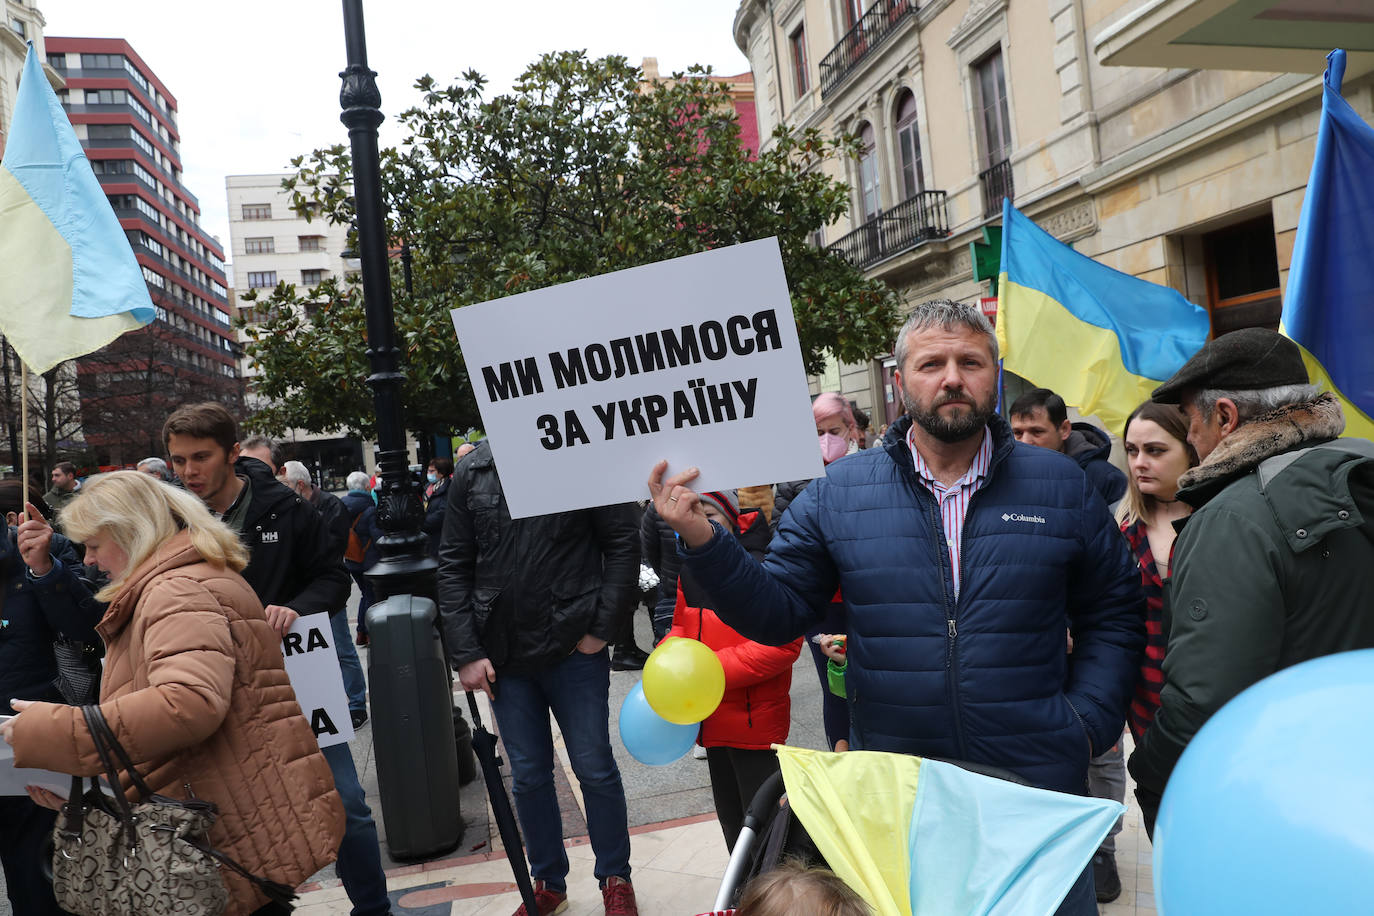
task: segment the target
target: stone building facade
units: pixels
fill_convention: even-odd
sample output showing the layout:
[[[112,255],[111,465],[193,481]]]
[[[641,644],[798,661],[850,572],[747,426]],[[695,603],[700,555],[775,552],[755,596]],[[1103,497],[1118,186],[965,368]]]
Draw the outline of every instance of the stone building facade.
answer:
[[[1211,312],[1214,334],[1255,324],[1276,327],[1304,189],[1314,153],[1324,55],[1333,46],[1355,47],[1343,92],[1364,118],[1374,119],[1374,18],[1322,0],[1306,3],[1222,0],[840,0],[742,0],[733,31],[754,72],[757,114],[763,145],[779,123],[853,133],[864,146],[859,160],[835,166],[853,190],[849,218],[827,228],[822,242],[895,287],[905,304],[941,296],[975,303],[991,296],[990,282],[976,278],[972,243],[983,241],[985,227],[999,225],[1002,194],[1052,234],[1105,264],[1177,290]],[[901,412],[890,376],[891,354],[878,354],[866,365],[835,365],[811,382],[813,390],[841,390],[871,415],[874,428]],[[1296,34],[1304,46],[1283,47]]]

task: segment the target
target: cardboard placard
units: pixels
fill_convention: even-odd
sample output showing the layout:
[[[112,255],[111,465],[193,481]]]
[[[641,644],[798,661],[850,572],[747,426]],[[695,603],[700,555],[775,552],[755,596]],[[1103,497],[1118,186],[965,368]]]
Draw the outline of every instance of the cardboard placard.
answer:
[[[451,311],[512,517],[519,518],[647,498],[647,477],[654,462],[667,458],[669,475],[696,465],[702,471],[694,490],[717,490],[815,477],[823,473],[800,348],[777,239],[771,238],[576,281]]]

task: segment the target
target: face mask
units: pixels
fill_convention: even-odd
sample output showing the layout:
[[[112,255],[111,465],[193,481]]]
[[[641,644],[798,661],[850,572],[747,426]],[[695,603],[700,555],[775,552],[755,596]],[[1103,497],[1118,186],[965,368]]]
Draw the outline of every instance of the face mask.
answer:
[[[819,434],[819,444],[824,463],[828,464],[847,454],[849,443],[845,439],[830,433]]]
[[[433,472],[429,472],[427,475],[427,479],[429,483],[435,483],[438,481],[438,477],[437,473]]]

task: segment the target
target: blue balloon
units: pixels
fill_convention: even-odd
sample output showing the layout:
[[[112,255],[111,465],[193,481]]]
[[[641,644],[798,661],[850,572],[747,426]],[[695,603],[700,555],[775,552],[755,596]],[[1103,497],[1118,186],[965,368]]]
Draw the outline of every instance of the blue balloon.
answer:
[[[621,739],[628,752],[641,763],[652,766],[664,766],[678,760],[691,750],[696,741],[699,729],[699,724],[680,725],[667,721],[653,711],[644,695],[641,683],[636,683],[622,705],[619,717],[619,731]]]
[[[1374,875],[1374,787],[1370,769],[1374,754],[1374,649],[1317,658],[1274,674],[1238,695],[1206,723],[1184,752],[1166,787],[1155,828],[1153,876],[1160,916],[1248,916],[1371,912],[1370,875]]]

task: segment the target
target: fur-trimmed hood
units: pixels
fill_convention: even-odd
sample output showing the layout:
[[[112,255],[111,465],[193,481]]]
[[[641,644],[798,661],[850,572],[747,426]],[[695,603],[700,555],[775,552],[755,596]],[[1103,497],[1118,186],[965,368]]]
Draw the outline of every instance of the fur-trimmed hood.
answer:
[[[1222,440],[1204,462],[1179,478],[1180,497],[1195,506],[1207,501],[1219,487],[1236,476],[1251,471],[1266,459],[1298,447],[1339,437],[1345,427],[1345,419],[1338,401],[1332,393],[1325,393],[1310,401],[1284,406],[1257,416],[1241,425],[1229,436]]]

